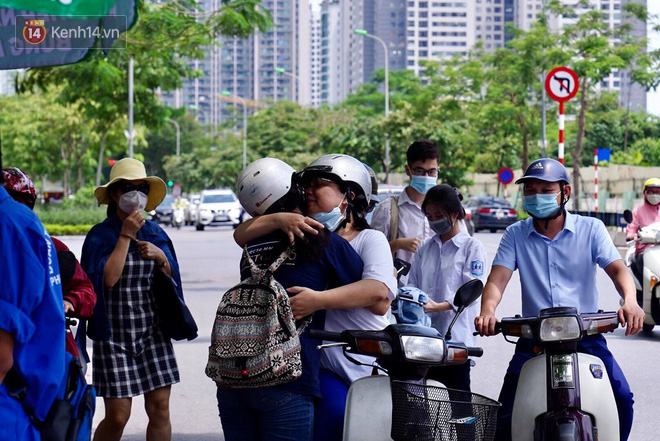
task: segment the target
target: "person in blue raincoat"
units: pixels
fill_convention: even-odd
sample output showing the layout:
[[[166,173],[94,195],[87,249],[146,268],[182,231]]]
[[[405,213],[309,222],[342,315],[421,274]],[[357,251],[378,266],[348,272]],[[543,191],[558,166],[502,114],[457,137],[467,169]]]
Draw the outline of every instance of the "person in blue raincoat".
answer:
[[[159,321],[152,284],[155,272],[160,271],[173,278],[180,290],[181,284],[179,269],[172,243],[166,233],[154,222],[143,218],[142,211],[154,209],[166,196],[166,185],[159,177],[147,176],[143,163],[131,158],[124,158],[116,163],[111,170],[109,183],[94,190],[99,204],[108,204],[107,219],[90,230],[83,245],[81,264],[93,283],[98,296],[98,301],[87,328],[88,334],[93,341],[93,383],[99,395],[104,398],[106,415],[96,430],[95,439],[120,439],[131,412],[132,396],[144,395],[146,412],[149,418],[146,440],[171,440],[171,427],[169,404],[171,385],[179,382],[179,373],[171,341],[164,333]]]
[[[27,402],[34,410],[38,419],[44,420],[55,397],[64,374],[65,323],[59,270],[54,246],[43,226],[34,213],[25,206],[14,201],[2,186],[4,182],[0,173],[0,279],[1,283],[0,296],[0,440],[18,440],[25,441],[40,440],[41,436],[18,400],[9,396],[6,375],[13,368],[26,384]]]

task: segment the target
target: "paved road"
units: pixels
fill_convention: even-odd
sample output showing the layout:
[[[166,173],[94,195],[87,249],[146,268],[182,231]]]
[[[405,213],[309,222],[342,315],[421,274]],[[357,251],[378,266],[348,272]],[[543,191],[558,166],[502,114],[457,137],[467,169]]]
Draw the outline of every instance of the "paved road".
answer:
[[[175,348],[183,381],[172,388],[172,416],[174,440],[191,441],[224,440],[217,413],[214,385],[204,374],[209,337],[217,304],[222,293],[238,282],[238,261],[241,251],[231,238],[232,231],[226,227],[211,228],[199,233],[191,227],[185,227],[180,230],[166,228],[174,242],[180,263],[186,300],[200,328],[200,337],[192,342],[176,342]],[[635,422],[630,440],[643,441],[657,439],[660,431],[660,419],[656,417],[657,410],[654,406],[660,394],[660,326],[653,334],[626,338],[621,329],[608,336],[609,346],[625,372],[635,394]],[[504,373],[515,347],[505,342],[501,336],[478,339],[485,352],[472,372],[473,391],[497,399]],[[132,441],[143,440],[147,421],[141,397],[134,400],[133,413],[125,431],[124,439]],[[514,315],[520,311],[520,292],[517,274],[515,272],[498,310],[498,317]],[[619,297],[604,272],[599,271],[600,307],[605,310],[617,310]],[[477,233],[476,237],[484,243],[491,262],[502,234]],[[82,243],[82,237],[62,238],[78,256]],[[102,400],[99,400],[95,422],[99,421],[103,414]]]

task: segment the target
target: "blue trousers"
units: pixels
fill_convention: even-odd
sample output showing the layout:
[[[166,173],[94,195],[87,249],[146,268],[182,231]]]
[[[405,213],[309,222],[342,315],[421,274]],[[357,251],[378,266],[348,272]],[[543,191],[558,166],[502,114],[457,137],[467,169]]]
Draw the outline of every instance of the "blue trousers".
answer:
[[[442,382],[447,388],[467,391],[471,391],[471,386],[470,373],[471,367],[469,361],[462,365],[434,367],[430,369],[427,375],[427,379],[433,379]]]
[[[308,441],[312,439],[314,408],[314,398],[309,395],[296,394],[280,387],[276,386],[254,389],[217,389],[217,396],[219,413],[226,441]]]
[[[347,396],[350,385],[340,376],[329,370],[321,368],[320,373],[321,400],[318,401],[315,408],[314,425],[314,441],[341,441],[343,436],[343,430],[345,409]]]
[[[601,334],[585,338],[578,343],[578,352],[586,353],[597,357],[602,360],[607,371],[614,395],[618,410],[621,441],[626,441],[631,431],[633,419],[633,395],[622,371],[607,346],[605,338]],[[502,406],[499,411],[495,441],[511,441],[511,421],[514,400],[521,370],[524,363],[535,356],[533,351],[534,343],[528,339],[520,339],[517,344],[515,353],[509,365],[498,400],[501,402]]]

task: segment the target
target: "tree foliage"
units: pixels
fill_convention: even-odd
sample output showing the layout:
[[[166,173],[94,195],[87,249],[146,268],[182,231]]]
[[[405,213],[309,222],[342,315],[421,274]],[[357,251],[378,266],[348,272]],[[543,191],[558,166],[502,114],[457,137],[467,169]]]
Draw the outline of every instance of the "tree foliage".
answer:
[[[464,56],[440,61],[424,61],[419,77],[409,70],[389,72],[390,114],[384,117],[384,70],[375,71],[372,80],[336,107],[307,108],[281,100],[249,117],[247,129],[247,162],[266,156],[281,158],[299,170],[323,154],[334,152],[352,154],[379,172],[386,170],[384,162],[386,136],[390,139],[391,171],[403,172],[407,147],[416,139],[432,139],[440,149],[440,181],[458,186],[467,184],[467,172],[495,173],[502,167],[522,168],[541,155],[541,98],[545,73],[562,64],[573,68],[580,78],[581,93],[566,105],[567,166],[592,165],[594,148],[610,148],[613,162],[648,165],[660,162],[660,120],[643,112],[631,112],[620,106],[620,96],[599,89],[600,82],[612,72],[627,72],[632,80],[648,89],[658,87],[660,51],[644,52],[645,40],[630,37],[630,19],[646,20],[646,11],[634,2],[621,7],[628,18],[620,26],[611,28],[599,9],[583,8],[588,2],[581,0],[572,9],[555,0],[548,2],[549,16],[541,16],[529,31],[509,29],[513,38],[502,48],[489,53],[479,44]],[[117,158],[125,154],[127,63],[131,56],[135,61],[135,118],[138,130],[136,148],[150,172],[181,183],[186,192],[221,186],[233,187],[242,166],[243,138],[230,121],[211,137],[184,109],[165,108],[158,99],[158,92],[179,88],[184,80],[201,74],[191,68],[187,60],[201,57],[220,34],[244,37],[255,29],[265,30],[271,20],[256,0],[227,0],[215,14],[204,15],[193,0],[181,0],[160,4],[142,3],[140,23],[126,35],[129,50],[95,54],[83,64],[31,70],[19,83],[22,96],[2,99],[3,136],[10,160],[40,175],[62,176],[74,192],[92,177],[94,166],[107,171],[105,157]],[[548,156],[557,156],[556,102],[547,104]],[[550,14],[573,18],[576,24],[554,31],[548,25]],[[163,121],[169,116],[181,126],[181,156],[175,156],[176,127]],[[574,192],[579,192],[579,176],[573,176]],[[46,115],[36,121],[29,115]]]

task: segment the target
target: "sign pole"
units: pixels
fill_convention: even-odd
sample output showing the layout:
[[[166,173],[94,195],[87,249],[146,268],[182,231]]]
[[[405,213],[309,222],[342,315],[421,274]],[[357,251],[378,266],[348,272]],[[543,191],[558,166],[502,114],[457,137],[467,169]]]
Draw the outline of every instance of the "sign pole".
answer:
[[[564,102],[560,100],[559,105],[559,112],[558,123],[559,131],[558,154],[558,161],[564,165],[564,120],[565,122],[564,115]]]
[[[594,169],[595,171],[594,186],[595,208],[594,212],[598,212],[598,150],[596,147],[594,150]]]
[[[559,126],[558,153],[558,161],[564,165],[564,155],[565,151],[564,144],[564,124],[565,120],[564,111],[564,106],[565,102],[573,98],[577,94],[579,83],[577,75],[571,69],[562,66],[552,69],[547,76],[545,80],[545,90],[550,97],[559,103],[558,128]]]

